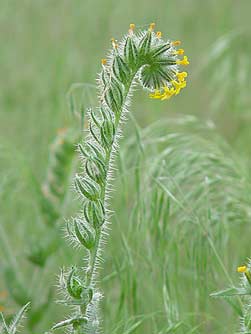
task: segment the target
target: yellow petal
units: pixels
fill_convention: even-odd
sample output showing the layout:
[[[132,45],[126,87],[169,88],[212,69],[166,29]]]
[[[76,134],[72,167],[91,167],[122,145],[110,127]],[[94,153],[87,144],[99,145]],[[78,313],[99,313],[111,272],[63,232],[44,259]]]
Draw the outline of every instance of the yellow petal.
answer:
[[[237,268],[237,272],[240,273],[246,273],[247,271],[247,266],[243,265],[245,266],[240,266]]]

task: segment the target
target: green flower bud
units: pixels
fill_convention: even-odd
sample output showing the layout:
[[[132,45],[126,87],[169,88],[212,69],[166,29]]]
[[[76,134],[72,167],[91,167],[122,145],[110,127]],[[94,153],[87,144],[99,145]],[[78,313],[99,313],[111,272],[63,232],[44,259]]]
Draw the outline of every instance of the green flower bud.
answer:
[[[103,205],[101,201],[94,202],[90,201],[86,203],[84,207],[84,216],[87,222],[93,225],[95,229],[100,228],[103,224],[105,220],[105,210]]]
[[[115,82],[111,83],[109,90],[108,88],[105,94],[105,100],[108,107],[116,113],[120,112],[120,109],[123,103],[123,87],[120,86],[118,82]]]
[[[93,157],[88,157],[85,164],[85,169],[88,176],[100,185],[103,184],[106,177],[106,170],[105,166],[103,162],[97,158]]]
[[[75,266],[74,268],[73,266],[68,276],[67,283],[67,290],[70,296],[76,299],[81,299],[81,294],[83,290],[83,286],[81,284],[80,280],[75,276],[76,270]]]
[[[100,189],[98,185],[94,181],[86,179],[81,178],[80,176],[76,174],[75,179],[75,186],[81,195],[85,197],[91,201],[96,201],[99,197],[100,193]]]
[[[91,118],[95,125],[99,128],[100,126],[100,122],[96,115],[95,114],[93,110],[91,110],[90,113]]]
[[[108,83],[110,82],[108,73],[106,73],[108,72],[103,70],[101,73],[101,76],[100,76],[102,84],[103,84],[104,88],[105,88]]]
[[[94,230],[89,224],[79,220],[80,219],[74,219],[74,223],[75,235],[80,243],[88,249],[94,248],[93,247],[95,243],[95,232]]]
[[[111,109],[102,107],[100,109],[101,115],[102,113],[103,120],[113,121],[113,118]]]
[[[89,142],[87,142],[84,147],[82,144],[78,144],[78,149],[81,154],[84,158],[95,157],[101,161],[104,162],[105,158],[105,154],[101,147]]]

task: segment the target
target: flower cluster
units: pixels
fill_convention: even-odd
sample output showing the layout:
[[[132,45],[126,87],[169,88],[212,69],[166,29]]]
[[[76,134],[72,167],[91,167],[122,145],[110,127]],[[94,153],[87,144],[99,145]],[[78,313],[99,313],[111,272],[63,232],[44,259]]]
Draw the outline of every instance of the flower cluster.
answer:
[[[171,82],[171,86],[164,86],[160,89],[162,90],[156,89],[154,92],[154,93],[149,94],[149,97],[155,99],[165,100],[170,98],[174,95],[175,95],[179,94],[181,89],[186,87],[186,83],[185,79],[187,76],[187,72],[177,72],[176,74],[177,80],[172,80]]]
[[[189,65],[188,57],[184,55],[182,60],[178,59],[175,60],[175,64],[173,64],[173,70],[175,74],[173,80],[171,80],[164,85],[158,89],[153,89],[155,90],[151,93],[149,95],[150,98],[164,100],[170,99],[173,95],[176,95],[180,93],[181,89],[185,88],[186,86],[186,79],[188,74],[185,71],[181,72],[178,71],[178,65],[185,66]],[[172,46],[171,50],[170,50],[166,56],[174,55],[179,56],[177,55],[182,55],[184,54],[184,49],[182,49],[174,50],[174,47],[180,45],[181,41],[179,41],[169,42]],[[156,34],[157,38],[161,38],[162,34],[161,32],[157,32]]]

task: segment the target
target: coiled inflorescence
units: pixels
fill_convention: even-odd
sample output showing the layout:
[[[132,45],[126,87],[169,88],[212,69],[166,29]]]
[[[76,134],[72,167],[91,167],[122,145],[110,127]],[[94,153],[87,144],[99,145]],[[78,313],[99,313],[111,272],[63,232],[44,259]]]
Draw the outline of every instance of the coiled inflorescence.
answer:
[[[83,203],[83,209],[79,215],[67,224],[67,232],[72,241],[85,248],[88,254],[87,264],[83,273],[79,268],[73,267],[67,274],[62,273],[60,280],[61,285],[65,293],[64,303],[75,307],[75,312],[72,318],[61,322],[55,325],[54,329],[65,326],[71,326],[73,332],[85,334],[92,333],[98,333],[100,325],[98,313],[98,304],[101,296],[96,286],[97,270],[101,255],[101,247],[107,232],[108,219],[107,198],[109,187],[112,161],[118,147],[118,141],[120,130],[120,126],[128,107],[130,94],[135,83],[139,82],[143,88],[147,89],[151,98],[164,100],[178,94],[186,85],[187,72],[179,72],[179,66],[189,64],[187,57],[179,58],[184,53],[183,49],[176,49],[180,42],[163,41],[161,32],[154,33],[155,24],[151,23],[148,30],[135,32],[135,25],[131,24],[128,33],[120,44],[112,38],[112,49],[107,59],[102,59],[102,70],[98,78],[100,106],[95,110],[89,110],[89,131],[84,144],[79,144],[78,147],[84,169],[83,173],[75,177],[75,188]]]

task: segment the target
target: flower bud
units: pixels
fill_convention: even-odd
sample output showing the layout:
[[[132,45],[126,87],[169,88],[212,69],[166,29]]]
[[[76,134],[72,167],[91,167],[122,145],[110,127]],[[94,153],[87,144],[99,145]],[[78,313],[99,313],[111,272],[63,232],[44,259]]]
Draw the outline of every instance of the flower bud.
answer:
[[[80,219],[74,219],[74,225],[75,235],[80,243],[85,247],[88,249],[94,248],[93,247],[95,243],[95,232],[91,226],[89,224],[79,220]]]
[[[81,195],[85,197],[91,201],[95,201],[98,199],[100,194],[100,190],[99,186],[95,182],[90,179],[91,180],[81,178],[80,176],[76,174],[75,179],[75,186]]]
[[[86,160],[85,167],[87,175],[93,180],[99,184],[103,184],[106,176],[106,171],[105,166],[103,162],[97,158],[93,157],[94,158],[90,157],[87,159]]]
[[[103,205],[101,201],[93,202],[90,201],[86,203],[84,207],[84,216],[87,222],[91,224],[95,229],[100,228],[103,224],[105,220],[105,210]]]
[[[73,266],[68,276],[67,283],[67,290],[70,296],[76,299],[80,299],[83,288],[80,281],[76,276],[75,274],[76,272],[76,268],[74,267]]]

